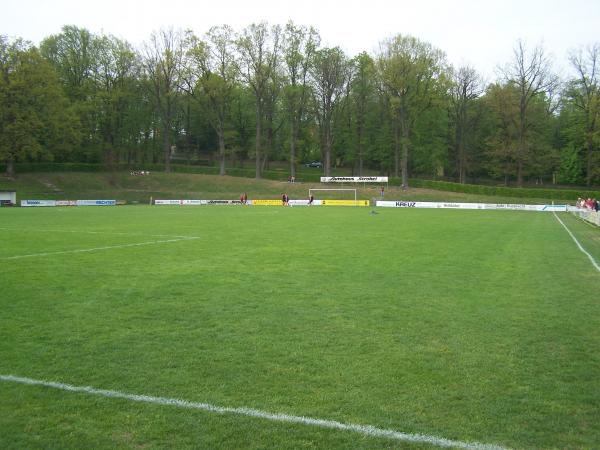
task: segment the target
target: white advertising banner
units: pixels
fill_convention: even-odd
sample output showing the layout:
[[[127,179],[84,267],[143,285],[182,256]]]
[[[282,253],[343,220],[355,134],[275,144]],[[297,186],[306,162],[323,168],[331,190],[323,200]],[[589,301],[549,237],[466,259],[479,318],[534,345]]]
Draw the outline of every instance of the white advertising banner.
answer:
[[[57,200],[56,202],[56,206],[76,206],[77,204],[78,203],[74,200]]]
[[[56,206],[56,201],[54,200],[21,200],[21,206],[24,207],[52,207]]]
[[[309,200],[303,200],[297,199],[299,200],[289,200],[289,205],[292,206],[319,206],[323,205],[321,200],[313,200],[313,201],[312,205],[309,205]]]
[[[212,205],[240,205],[243,203],[239,200],[182,200],[170,200],[158,199],[153,201],[155,205],[185,205],[189,206]],[[249,200],[247,204],[252,204]]]
[[[491,210],[511,210],[534,211],[543,211],[552,212],[567,211],[567,205],[541,205],[519,204],[498,204],[476,203],[433,202],[394,201],[377,201],[375,206],[385,207],[408,208],[430,208],[453,209],[468,209]]]
[[[181,204],[184,205],[190,205],[194,206],[205,205],[207,201],[205,200],[181,200]]]
[[[343,183],[347,182],[354,183],[388,183],[388,177],[366,176],[364,177],[320,177],[321,183]]]
[[[211,205],[240,205],[243,203],[239,200],[206,200],[206,204]]]
[[[155,205],[179,205],[181,204],[181,200],[161,200],[157,199],[153,201]]]
[[[77,206],[116,206],[116,200],[77,200],[76,203]]]

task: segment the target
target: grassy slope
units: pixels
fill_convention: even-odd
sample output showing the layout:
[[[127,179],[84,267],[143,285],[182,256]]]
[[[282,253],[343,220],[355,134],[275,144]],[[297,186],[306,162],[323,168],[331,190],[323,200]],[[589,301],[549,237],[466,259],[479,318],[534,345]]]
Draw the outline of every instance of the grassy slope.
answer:
[[[310,187],[316,188],[324,187],[317,183],[298,183],[294,186],[284,182],[265,180],[256,181],[252,179],[227,176],[223,177],[206,175],[153,173],[149,176],[132,176],[124,172],[116,173],[45,173],[21,174],[15,181],[0,177],[0,189],[17,191],[18,199],[92,199],[107,198],[145,203],[149,202],[150,198],[181,199],[237,199],[242,192],[247,192],[249,198],[277,198],[284,190],[292,198],[306,198]],[[386,193],[386,199],[401,200],[482,202],[501,203],[549,203],[552,199],[497,197],[417,189],[403,191],[397,187],[390,187]],[[369,199],[379,196],[379,186],[373,184],[370,188],[360,189],[359,198]]]
[[[144,242],[159,234],[198,236],[198,240],[98,252],[11,260],[1,274],[0,372],[119,390],[346,421],[458,439],[497,443],[517,448],[591,448],[600,441],[600,385],[600,316],[597,293],[598,275],[552,215],[521,212],[425,210],[381,210],[377,216],[362,208],[123,207],[107,208],[8,209],[0,211],[5,237],[0,256]],[[0,383],[0,448],[128,447],[295,448],[377,448],[396,445],[392,442],[300,426],[274,424],[255,419],[214,415]]]

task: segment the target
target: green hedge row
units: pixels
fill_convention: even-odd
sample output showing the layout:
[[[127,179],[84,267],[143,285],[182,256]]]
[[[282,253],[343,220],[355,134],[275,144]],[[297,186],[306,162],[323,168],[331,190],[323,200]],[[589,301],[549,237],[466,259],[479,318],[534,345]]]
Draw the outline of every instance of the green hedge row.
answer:
[[[462,184],[442,181],[422,180],[412,179],[408,181],[411,187],[432,189],[436,190],[472,194],[524,198],[543,198],[573,202],[579,197],[589,198],[600,198],[600,191],[589,190],[567,189],[527,188],[517,188],[501,186],[490,186]],[[390,180],[390,184],[401,185],[400,179],[394,178]]]

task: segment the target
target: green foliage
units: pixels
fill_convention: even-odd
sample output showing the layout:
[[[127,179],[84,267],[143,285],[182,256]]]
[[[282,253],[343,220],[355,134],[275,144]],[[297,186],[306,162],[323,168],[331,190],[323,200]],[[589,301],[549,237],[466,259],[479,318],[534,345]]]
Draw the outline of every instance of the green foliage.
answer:
[[[72,112],[51,67],[40,55],[38,50],[20,41],[10,42],[0,36],[0,160],[5,161],[7,165],[7,171],[12,174],[14,162],[30,159],[44,160],[48,161],[67,153],[79,137],[76,129],[77,121]]]

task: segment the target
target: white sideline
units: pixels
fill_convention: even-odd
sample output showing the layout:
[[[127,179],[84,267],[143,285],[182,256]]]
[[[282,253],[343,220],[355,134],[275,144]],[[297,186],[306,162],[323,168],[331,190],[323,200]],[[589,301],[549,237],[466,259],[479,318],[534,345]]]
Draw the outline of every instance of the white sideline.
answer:
[[[86,386],[77,386],[61,383],[0,374],[0,381],[41,386],[73,392],[78,392],[105,397],[123,399],[133,401],[200,410],[221,414],[233,414],[254,417],[279,422],[300,424],[338,430],[354,432],[367,436],[391,439],[401,441],[419,443],[425,443],[440,447],[449,447],[474,450],[505,450],[505,448],[498,445],[459,441],[433,436],[407,433],[365,425],[350,424],[329,420],[268,412],[244,407],[225,407],[197,402],[192,402],[180,399],[131,394],[118,391],[99,389]]]
[[[553,213],[555,217],[558,221],[565,229],[571,237],[576,244],[580,251],[584,253],[590,260],[592,264],[596,269],[596,270],[600,272],[600,266],[595,260],[593,256],[585,250],[569,229],[557,215],[556,213]]]
[[[5,257],[0,258],[0,259],[5,260],[10,260],[34,257],[54,255],[63,254],[76,253],[91,252],[110,249],[132,247],[136,246],[151,245],[163,243],[168,243],[189,240],[200,239],[196,237],[191,237],[189,238],[185,238],[165,240],[153,241],[137,243],[125,244],[110,246],[100,247],[85,249],[79,249],[62,251],[20,255]]]
[[[179,238],[179,239],[194,238],[199,238],[195,236],[183,236],[175,235],[155,234],[135,233],[125,232],[101,231],[73,230],[44,229],[34,228],[28,228],[4,227],[0,227],[0,230],[30,232],[56,233],[91,234],[101,234],[116,235],[133,236],[156,237]]]

